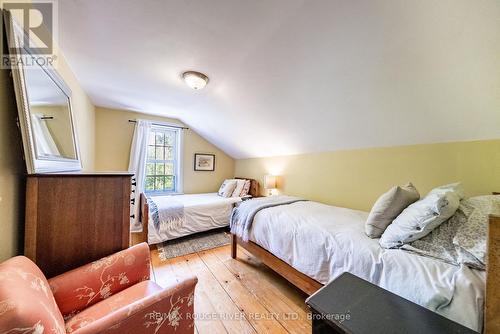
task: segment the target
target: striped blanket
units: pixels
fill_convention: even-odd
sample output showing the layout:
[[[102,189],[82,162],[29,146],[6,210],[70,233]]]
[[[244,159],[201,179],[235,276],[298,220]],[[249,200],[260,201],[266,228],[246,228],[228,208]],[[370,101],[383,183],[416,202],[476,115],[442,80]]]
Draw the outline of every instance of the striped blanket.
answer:
[[[240,237],[245,241],[248,241],[249,237],[249,231],[253,222],[255,215],[260,211],[267,208],[295,203],[301,201],[307,201],[298,197],[286,196],[268,196],[270,197],[257,198],[241,202],[238,206],[233,209],[230,221],[231,233],[235,234]]]
[[[181,227],[185,220],[184,209],[184,205],[175,199],[175,196],[149,196],[148,199],[150,215],[152,219],[154,228],[159,232],[161,232]]]

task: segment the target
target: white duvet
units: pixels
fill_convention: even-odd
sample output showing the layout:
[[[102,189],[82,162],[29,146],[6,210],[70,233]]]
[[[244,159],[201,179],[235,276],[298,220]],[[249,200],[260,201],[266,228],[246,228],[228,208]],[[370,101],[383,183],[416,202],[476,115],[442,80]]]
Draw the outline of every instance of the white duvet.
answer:
[[[236,197],[225,198],[217,195],[217,193],[207,193],[203,194],[192,194],[169,196],[162,196],[162,198],[157,200],[158,211],[169,209],[168,202],[169,197],[173,198],[177,202],[184,206],[184,220],[182,224],[172,229],[165,229],[157,230],[150,215],[148,230],[148,244],[155,244],[174,239],[195,233],[222,227],[228,226],[231,213],[235,203],[240,202],[242,198]]]
[[[369,213],[326,205],[315,202],[298,202],[293,204],[265,209],[256,214],[250,233],[250,240],[255,242],[296,269],[324,284],[332,280],[344,272],[350,272],[381,287],[479,332],[482,330],[485,281],[485,272],[475,270],[465,266],[454,266],[441,261],[400,250],[382,249],[378,243],[379,239],[369,239],[364,232],[364,224]]]

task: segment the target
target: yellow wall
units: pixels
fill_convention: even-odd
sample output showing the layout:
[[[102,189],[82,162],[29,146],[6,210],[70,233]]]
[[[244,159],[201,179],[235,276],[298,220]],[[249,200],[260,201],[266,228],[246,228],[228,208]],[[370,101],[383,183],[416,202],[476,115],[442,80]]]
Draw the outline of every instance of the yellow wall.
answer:
[[[280,175],[280,192],[299,196],[333,205],[347,207],[369,211],[377,197],[392,186],[409,181],[413,182],[422,195],[434,187],[443,184],[459,181],[463,183],[467,195],[489,194],[493,191],[500,191],[500,140],[461,142],[341,151],[267,158],[236,160],[235,175],[258,179],[262,186],[264,174],[273,174]]]
[[[178,124],[183,125],[179,121],[171,119],[126,111],[100,108],[96,108],[96,169],[100,171],[122,171],[128,169],[130,151],[134,129],[134,124],[127,121],[130,119],[146,119]],[[223,152],[191,130],[184,130],[183,169],[183,175],[184,179],[183,186],[185,193],[193,193],[216,192],[224,179],[233,177],[234,173],[234,160]],[[216,165],[215,172],[194,172],[193,167],[194,153],[211,153],[216,155]]]
[[[24,204],[24,182],[25,166],[22,156],[22,145],[20,133],[16,125],[17,112],[13,87],[12,80],[7,70],[0,70],[0,184],[0,261],[18,254],[19,245],[22,243],[23,232],[22,219]]]

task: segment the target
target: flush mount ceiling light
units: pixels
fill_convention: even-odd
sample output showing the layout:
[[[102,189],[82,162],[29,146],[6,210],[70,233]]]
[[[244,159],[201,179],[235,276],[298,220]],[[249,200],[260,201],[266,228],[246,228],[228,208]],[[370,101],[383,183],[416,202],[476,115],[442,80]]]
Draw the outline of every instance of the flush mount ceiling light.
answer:
[[[182,77],[187,85],[192,88],[196,90],[198,90],[204,88],[207,84],[209,80],[209,78],[204,74],[199,72],[193,71],[187,71],[182,74]]]

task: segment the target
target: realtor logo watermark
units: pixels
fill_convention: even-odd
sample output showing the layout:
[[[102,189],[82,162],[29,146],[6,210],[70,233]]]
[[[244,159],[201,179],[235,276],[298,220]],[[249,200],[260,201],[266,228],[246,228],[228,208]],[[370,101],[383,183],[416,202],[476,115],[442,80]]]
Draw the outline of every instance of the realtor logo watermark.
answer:
[[[57,1],[43,0],[34,0],[30,2],[15,0],[2,0],[4,10],[8,11],[13,21],[13,32],[16,37],[14,42],[9,35],[8,37],[11,43],[8,43],[8,47],[2,46],[2,55],[1,68],[10,68],[22,65],[27,69],[34,66],[55,66],[55,61],[57,57],[54,52],[54,44],[57,40]],[[6,29],[3,21],[0,29]]]

